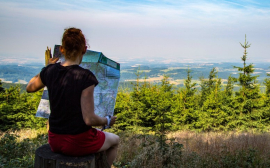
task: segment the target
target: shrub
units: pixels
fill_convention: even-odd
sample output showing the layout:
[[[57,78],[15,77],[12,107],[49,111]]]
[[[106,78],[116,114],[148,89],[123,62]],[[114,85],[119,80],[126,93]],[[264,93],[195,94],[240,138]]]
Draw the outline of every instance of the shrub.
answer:
[[[20,139],[22,135],[20,136],[10,132],[11,133],[4,133],[1,138],[0,141],[0,167],[6,167],[8,168],[13,167],[32,168],[34,164],[35,152],[36,149],[43,144],[47,143],[47,135],[45,134],[38,133],[36,138],[26,138],[20,141],[19,139]]]

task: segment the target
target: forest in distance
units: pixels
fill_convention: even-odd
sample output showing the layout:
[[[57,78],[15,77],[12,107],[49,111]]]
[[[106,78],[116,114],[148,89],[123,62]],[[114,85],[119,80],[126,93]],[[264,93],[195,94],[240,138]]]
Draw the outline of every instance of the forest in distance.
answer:
[[[143,81],[145,79],[150,82],[156,83],[160,83],[163,76],[168,76],[170,82],[177,86],[184,86],[184,80],[187,76],[187,70],[190,69],[191,71],[192,80],[199,82],[199,78],[207,78],[212,68],[216,68],[217,73],[217,77],[222,79],[222,83],[226,84],[227,80],[230,75],[233,77],[237,77],[239,72],[237,70],[234,66],[240,67],[242,63],[224,62],[226,63],[173,63],[167,64],[163,63],[141,62],[137,62],[134,61],[121,64],[121,71],[120,69],[121,76],[120,81],[120,85],[130,86],[129,83],[136,81],[137,78],[136,73],[139,72],[140,74],[139,78]],[[0,78],[3,83],[19,83],[24,84],[28,82],[31,78],[40,72],[44,65],[40,63],[34,63],[32,64],[0,64]],[[262,84],[265,78],[267,78],[267,73],[270,72],[269,65],[270,67],[270,63],[257,63],[253,64],[255,69],[253,75],[258,75],[257,79],[258,83]]]

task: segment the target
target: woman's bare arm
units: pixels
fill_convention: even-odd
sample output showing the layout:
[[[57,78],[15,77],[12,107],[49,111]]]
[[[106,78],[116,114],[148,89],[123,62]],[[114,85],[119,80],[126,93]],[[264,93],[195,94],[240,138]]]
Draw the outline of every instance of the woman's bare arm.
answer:
[[[34,76],[29,82],[26,88],[26,90],[28,93],[33,92],[35,92],[39,90],[44,87],[46,86],[42,83],[40,76],[40,74],[39,74],[35,76]],[[51,58],[48,60],[48,64],[52,64],[56,63],[59,59],[60,58]]]
[[[94,85],[88,87],[82,91],[81,100],[81,106],[83,118],[86,125],[93,126],[103,126],[107,124],[107,118],[103,117],[100,117],[94,113],[94,96],[93,98],[94,92]]]
[[[28,93],[33,92],[35,92],[39,90],[44,87],[46,86],[42,83],[39,73],[38,75],[34,76],[29,82],[26,88],[26,90]]]

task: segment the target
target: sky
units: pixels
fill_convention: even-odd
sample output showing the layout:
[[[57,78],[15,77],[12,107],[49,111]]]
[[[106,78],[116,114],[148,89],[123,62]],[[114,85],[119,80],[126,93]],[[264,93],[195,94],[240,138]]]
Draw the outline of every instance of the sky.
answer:
[[[39,62],[44,63],[44,53],[47,46],[53,48],[55,44],[61,44],[61,39],[65,28],[72,27],[80,28],[86,37],[91,50],[99,51],[108,57],[118,62],[122,62],[134,60],[163,61],[164,63],[177,62],[240,62],[244,51],[240,44],[245,42],[245,34],[251,46],[248,50],[248,63],[263,62],[270,62],[270,0],[170,0],[91,0],[45,0],[41,1],[33,0],[0,0],[0,62],[21,62],[19,63]]]

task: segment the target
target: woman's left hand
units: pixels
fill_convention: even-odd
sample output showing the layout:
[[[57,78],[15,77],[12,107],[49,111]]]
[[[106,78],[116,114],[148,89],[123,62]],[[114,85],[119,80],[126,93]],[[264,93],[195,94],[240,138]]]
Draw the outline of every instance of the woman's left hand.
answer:
[[[50,58],[48,62],[48,66],[50,64],[54,64],[60,59],[56,57],[57,58]]]

